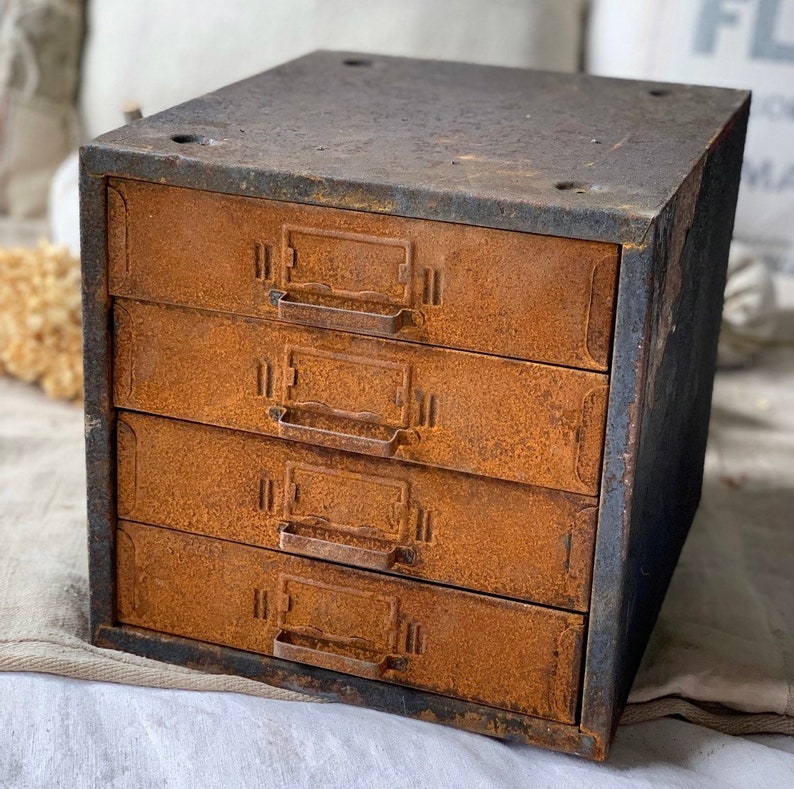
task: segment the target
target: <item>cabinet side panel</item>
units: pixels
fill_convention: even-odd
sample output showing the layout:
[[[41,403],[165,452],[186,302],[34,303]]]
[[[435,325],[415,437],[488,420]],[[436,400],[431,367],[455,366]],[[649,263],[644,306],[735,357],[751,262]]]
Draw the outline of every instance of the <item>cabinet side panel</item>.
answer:
[[[623,706],[700,499],[729,246],[733,228],[747,118],[746,108],[703,164],[702,177],[693,207],[684,190],[666,215],[662,228],[666,261],[657,260],[657,267],[664,266],[655,278],[650,353],[638,452],[627,569],[626,648],[619,701]]]
[[[621,546],[625,561],[623,588],[614,587],[603,571],[604,556],[617,548],[606,548],[601,528],[610,529],[617,512],[611,506],[599,529],[593,591],[594,612],[590,647],[605,635],[606,626],[599,613],[610,606],[616,618],[610,632],[618,653],[608,656],[609,666],[598,666],[599,654],[588,655],[587,671],[609,668],[585,688],[584,727],[598,732],[609,713],[607,701],[613,705],[611,727],[615,729],[699,501],[727,262],[738,189],[748,109],[746,104],[695,168],[679,192],[662,213],[657,223],[646,366],[641,402],[642,410],[636,445],[633,485],[625,512],[629,527]],[[619,494],[610,491],[611,475],[605,484],[604,506]],[[625,349],[615,348],[616,370],[620,370]],[[613,462],[614,443],[607,446],[607,464]],[[587,704],[599,700],[595,685],[601,689],[601,708]],[[613,688],[605,690],[605,682],[614,682]]]
[[[114,454],[112,442],[113,426],[113,412],[110,393],[111,359],[109,326],[110,300],[108,293],[106,267],[106,193],[104,177],[91,174],[89,165],[81,154],[80,199],[84,368],[85,386],[85,427],[88,505],[88,534],[91,632],[96,633],[97,627],[113,623],[114,578],[113,561],[113,525],[115,521]]]

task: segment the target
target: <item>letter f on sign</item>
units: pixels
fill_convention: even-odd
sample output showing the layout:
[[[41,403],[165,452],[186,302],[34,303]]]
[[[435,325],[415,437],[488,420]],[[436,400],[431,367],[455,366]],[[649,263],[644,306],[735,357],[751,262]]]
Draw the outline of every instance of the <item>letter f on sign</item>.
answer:
[[[695,43],[695,52],[706,54],[714,52],[719,27],[724,26],[730,26],[735,27],[739,21],[739,16],[734,8],[730,8],[738,3],[744,4],[747,0],[703,0],[699,17]]]

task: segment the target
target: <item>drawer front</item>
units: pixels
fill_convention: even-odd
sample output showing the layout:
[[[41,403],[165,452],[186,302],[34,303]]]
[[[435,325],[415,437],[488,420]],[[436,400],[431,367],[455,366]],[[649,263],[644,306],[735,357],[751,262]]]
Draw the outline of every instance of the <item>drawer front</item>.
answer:
[[[350,674],[408,686],[510,710],[569,723],[574,721],[579,685],[579,672],[585,623],[582,615],[344,568],[327,563],[145,525],[122,521],[117,532],[117,613],[119,622],[295,661]]]
[[[600,374],[279,323],[122,300],[115,301],[114,404],[118,407],[261,433],[370,455],[387,456],[476,474],[594,495],[598,489],[605,420],[607,377]]]
[[[357,455],[234,431],[122,411],[117,422],[118,512],[122,518],[327,560],[580,611],[587,610],[596,515],[596,498]]]
[[[606,370],[611,342],[619,249],[614,245],[233,196],[141,182],[111,179],[108,191],[110,291],[115,295],[294,322],[594,370]]]

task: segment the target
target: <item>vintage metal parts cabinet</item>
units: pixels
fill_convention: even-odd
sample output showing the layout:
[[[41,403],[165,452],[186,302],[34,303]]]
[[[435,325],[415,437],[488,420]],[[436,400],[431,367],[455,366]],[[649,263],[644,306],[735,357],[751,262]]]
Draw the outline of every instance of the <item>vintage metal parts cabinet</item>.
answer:
[[[331,698],[600,758],[606,751],[699,497],[722,294],[749,102],[744,92],[326,52],[307,57],[108,134],[82,150],[82,205],[92,633],[95,643],[214,671],[231,672]]]

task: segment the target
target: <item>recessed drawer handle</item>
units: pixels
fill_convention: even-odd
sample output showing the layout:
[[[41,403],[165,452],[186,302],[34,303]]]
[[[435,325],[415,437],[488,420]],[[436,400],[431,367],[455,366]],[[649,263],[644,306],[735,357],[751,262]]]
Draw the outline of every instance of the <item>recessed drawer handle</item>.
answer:
[[[282,291],[270,290],[269,300],[278,310],[278,317],[287,321],[331,329],[366,332],[376,334],[395,335],[406,327],[423,325],[424,318],[420,312],[403,308],[392,314],[381,314],[302,302],[290,299],[288,294]]]
[[[316,638],[311,638],[282,630],[274,637],[273,652],[274,656],[280,658],[366,678],[381,679],[386,671],[403,671],[407,666],[407,658],[392,654],[383,656],[373,655],[371,659],[340,653],[344,646]],[[362,654],[364,650],[354,650]]]
[[[388,544],[384,541],[371,539],[372,547],[357,546],[324,539],[316,533],[306,533],[309,529],[302,529],[300,524],[281,522],[279,526],[280,533],[279,545],[282,550],[302,555],[374,570],[389,570],[395,563],[412,564],[415,557],[413,549]],[[377,547],[376,543],[382,543],[382,547]]]
[[[285,438],[314,444],[340,450],[383,457],[392,457],[400,445],[417,442],[420,437],[414,429],[395,428],[390,438],[379,438],[362,434],[365,430],[373,428],[368,423],[355,420],[348,420],[356,433],[346,433],[310,425],[302,424],[290,419],[291,409],[281,406],[274,406],[269,409],[269,415],[278,425],[280,435]]]

